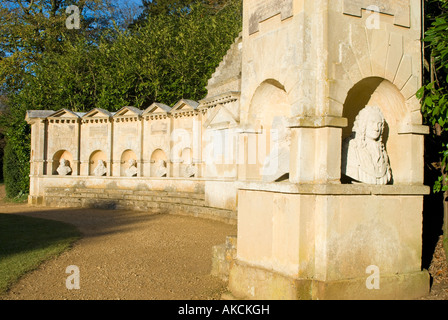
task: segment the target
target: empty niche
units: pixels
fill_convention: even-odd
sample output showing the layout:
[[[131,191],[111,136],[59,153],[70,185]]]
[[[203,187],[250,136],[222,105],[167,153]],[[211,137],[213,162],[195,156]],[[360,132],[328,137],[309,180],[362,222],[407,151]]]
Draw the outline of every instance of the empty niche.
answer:
[[[129,177],[133,177],[137,176],[138,171],[137,168],[137,158],[135,153],[131,150],[125,150],[122,154],[120,162],[120,176]]]
[[[348,127],[343,130],[341,179],[342,183],[362,183],[378,185],[392,184],[406,179],[399,170],[404,161],[409,161],[403,156],[406,152],[406,147],[397,131],[399,123],[406,117],[405,100],[403,96],[396,86],[389,81],[379,77],[370,77],[358,82],[348,93],[344,106],[344,115],[348,120]]]
[[[73,166],[74,164],[72,155],[69,151],[65,150],[58,150],[54,155],[52,159],[53,160],[52,167],[52,174],[55,175],[63,176],[72,175],[73,171]]]
[[[247,120],[249,125],[256,134],[250,134],[248,138],[246,147],[247,159],[247,163],[246,167],[248,180],[262,180],[268,182],[273,182],[282,180],[288,177],[289,173],[289,161],[290,131],[287,127],[287,120],[291,115],[291,109],[287,93],[283,85],[277,81],[271,79],[263,82],[256,90],[251,101]]]
[[[99,177],[108,175],[107,174],[107,167],[106,156],[104,152],[100,150],[99,150],[92,152],[92,153],[89,158],[89,175],[91,176],[95,176]]]

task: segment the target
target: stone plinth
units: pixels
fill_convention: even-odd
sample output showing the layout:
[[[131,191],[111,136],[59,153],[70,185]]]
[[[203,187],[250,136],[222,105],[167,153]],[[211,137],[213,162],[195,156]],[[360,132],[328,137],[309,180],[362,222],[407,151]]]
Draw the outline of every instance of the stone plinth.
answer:
[[[237,258],[230,271],[229,288],[234,297],[248,299],[411,299],[425,295],[429,290],[429,273],[425,270],[421,271],[422,237],[422,196],[430,191],[427,187],[407,185],[397,186],[337,185],[296,185],[285,183],[268,185],[250,184],[240,190],[238,196],[238,235]],[[367,284],[372,266],[378,270],[378,289],[369,289]]]

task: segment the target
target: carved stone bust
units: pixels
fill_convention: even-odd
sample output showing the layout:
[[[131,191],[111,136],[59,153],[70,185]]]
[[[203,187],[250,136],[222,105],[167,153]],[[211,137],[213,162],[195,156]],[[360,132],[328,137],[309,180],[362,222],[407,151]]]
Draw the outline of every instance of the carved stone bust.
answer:
[[[194,177],[196,176],[198,172],[198,168],[192,163],[190,163],[186,165],[184,172],[184,174],[183,174],[185,178],[189,178]]]
[[[166,177],[167,175],[167,169],[165,160],[158,160],[157,163],[157,168],[156,173],[155,173],[157,177]]]
[[[382,140],[382,136],[384,131],[385,119],[380,109],[375,106],[367,106],[360,111],[355,120],[352,135],[343,142],[342,161],[342,174],[354,181],[368,184],[379,185],[385,185],[392,181],[392,175],[387,152]]]
[[[138,173],[136,160],[132,159],[131,158],[128,162],[129,167],[125,170],[126,176],[131,177],[137,176],[137,171]]]
[[[107,169],[105,165],[103,160],[98,160],[98,162],[97,166],[94,170],[94,175],[100,177],[106,175],[107,171]]]
[[[71,169],[69,165],[68,166],[68,161],[63,158],[62,157],[59,161],[60,164],[59,165],[57,169],[58,174],[62,176],[65,176],[71,173],[72,170]]]

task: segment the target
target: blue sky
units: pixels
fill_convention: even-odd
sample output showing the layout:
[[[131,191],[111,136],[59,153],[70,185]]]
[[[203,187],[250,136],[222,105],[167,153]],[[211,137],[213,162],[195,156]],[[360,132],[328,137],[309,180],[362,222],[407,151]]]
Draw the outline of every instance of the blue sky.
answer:
[[[143,4],[142,3],[142,1],[140,0],[116,0],[118,4],[129,2],[131,3],[135,3],[139,5]]]

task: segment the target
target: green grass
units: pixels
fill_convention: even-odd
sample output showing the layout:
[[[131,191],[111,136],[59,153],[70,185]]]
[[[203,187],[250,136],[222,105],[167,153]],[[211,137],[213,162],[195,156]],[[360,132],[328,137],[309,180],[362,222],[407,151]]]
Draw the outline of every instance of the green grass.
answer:
[[[11,214],[0,214],[0,295],[5,293],[15,281],[28,272],[36,268],[43,262],[58,255],[68,249],[80,237],[80,233],[74,226],[60,222]]]

